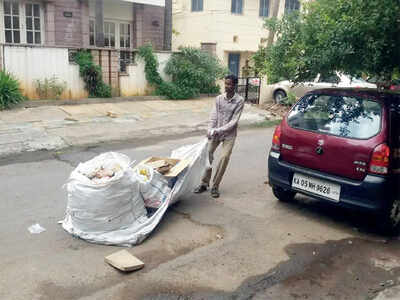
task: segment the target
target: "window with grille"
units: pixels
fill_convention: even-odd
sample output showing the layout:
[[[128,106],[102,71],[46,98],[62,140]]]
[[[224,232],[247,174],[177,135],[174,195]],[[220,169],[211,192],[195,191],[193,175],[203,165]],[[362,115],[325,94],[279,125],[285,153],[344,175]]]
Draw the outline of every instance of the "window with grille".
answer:
[[[16,2],[8,1],[4,1],[4,16],[5,38],[5,42],[8,43],[21,43],[20,19],[19,14],[19,4]]]
[[[25,5],[26,25],[26,42],[29,44],[41,44],[41,24],[40,9],[40,5],[38,4],[32,4],[28,3]]]
[[[120,51],[120,72],[122,73],[126,73],[127,71],[127,66],[133,63],[134,63],[134,55],[135,53],[128,51]]]
[[[243,12],[243,0],[232,0],[231,11],[233,13],[238,14],[242,14]]]
[[[192,0],[192,11],[203,11],[203,0]]]
[[[120,26],[120,48],[130,48],[130,24],[125,24],[121,23]]]
[[[95,41],[96,37],[95,26],[95,22],[94,20],[90,20],[89,23],[89,43],[91,46],[95,46],[96,45]]]
[[[259,15],[262,17],[268,17],[269,15],[269,9],[270,1],[268,0],[260,0],[260,4]]]
[[[114,48],[115,46],[115,23],[109,22],[104,22],[104,46]]]
[[[285,0],[285,13],[289,13],[295,10],[299,10],[300,8],[300,4],[299,0]]]

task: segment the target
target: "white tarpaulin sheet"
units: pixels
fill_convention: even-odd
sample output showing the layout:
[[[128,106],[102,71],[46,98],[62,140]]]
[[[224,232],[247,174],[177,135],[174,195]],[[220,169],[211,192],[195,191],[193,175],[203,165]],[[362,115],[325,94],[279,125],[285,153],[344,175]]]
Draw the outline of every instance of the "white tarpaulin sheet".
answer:
[[[165,6],[165,0],[123,0],[121,1],[127,2],[143,4],[153,5],[160,6]]]
[[[207,139],[196,144],[184,146],[171,152],[171,158],[188,160],[190,163],[185,171],[180,174],[167,199],[156,211],[153,215],[147,217],[144,210],[144,205],[139,192],[139,183],[132,170],[132,163],[128,157],[118,153],[105,153],[85,163],[81,163],[71,174],[66,186],[68,197],[66,215],[62,223],[63,228],[68,232],[90,242],[112,245],[131,246],[142,242],[154,229],[159,223],[170,205],[185,197],[190,197],[194,189],[199,183],[206,166],[207,152]],[[121,169],[110,182],[95,185],[86,177],[81,174],[86,172],[100,161],[109,165],[116,162],[120,165]]]

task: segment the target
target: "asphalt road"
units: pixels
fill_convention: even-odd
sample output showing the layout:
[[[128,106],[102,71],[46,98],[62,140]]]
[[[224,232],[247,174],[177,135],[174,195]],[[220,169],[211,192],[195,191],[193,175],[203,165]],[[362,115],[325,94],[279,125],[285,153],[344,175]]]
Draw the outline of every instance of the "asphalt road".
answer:
[[[398,300],[396,291],[400,275],[400,243],[396,238],[389,239],[376,231],[371,216],[356,212],[346,211],[303,197],[297,197],[294,203],[280,203],[273,196],[267,183],[267,155],[273,128],[245,130],[240,132],[227,173],[221,187],[221,198],[215,200],[207,193],[185,199],[171,207],[158,227],[144,243],[127,250],[145,262],[145,269],[125,275],[106,264],[103,258],[121,248],[92,244],[73,237],[64,231],[57,222],[63,218],[66,206],[66,193],[62,187],[74,167],[100,153],[111,150],[121,152],[138,161],[148,156],[168,155],[172,149],[199,141],[202,137],[177,137],[173,140],[122,143],[54,153],[31,153],[0,164],[0,218],[0,299],[63,300],[68,299],[310,299],[387,299],[391,295]],[[36,235],[30,233],[26,228],[37,222],[47,230]]]

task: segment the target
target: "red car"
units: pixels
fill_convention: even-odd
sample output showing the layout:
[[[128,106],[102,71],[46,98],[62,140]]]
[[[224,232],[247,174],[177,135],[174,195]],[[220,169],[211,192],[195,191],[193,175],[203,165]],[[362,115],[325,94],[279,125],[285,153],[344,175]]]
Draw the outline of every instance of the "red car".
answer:
[[[361,208],[378,213],[380,224],[391,233],[399,232],[400,223],[400,94],[384,92],[373,89],[323,89],[309,92],[296,103],[275,130],[268,161],[269,171],[269,182],[272,187],[274,195],[281,201],[288,201],[293,199],[296,193],[304,194],[320,200],[327,201],[336,205]]]

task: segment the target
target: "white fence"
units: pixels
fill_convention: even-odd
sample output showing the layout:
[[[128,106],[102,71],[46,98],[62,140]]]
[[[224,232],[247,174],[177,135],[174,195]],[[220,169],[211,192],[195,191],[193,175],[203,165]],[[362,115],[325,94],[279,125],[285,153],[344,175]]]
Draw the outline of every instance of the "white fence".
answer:
[[[20,82],[20,86],[23,91],[24,95],[31,99],[38,99],[35,81],[38,80],[51,79],[54,75],[60,83],[65,83],[66,89],[60,98],[67,99],[76,99],[88,97],[88,95],[84,88],[84,83],[79,75],[79,66],[69,63],[68,56],[68,49],[62,48],[51,48],[16,46],[4,46],[4,69],[12,74]]]
[[[12,74],[19,82],[25,96],[31,99],[38,99],[39,97],[36,87],[36,80],[42,80],[56,77],[60,83],[65,83],[66,88],[60,98],[63,99],[79,99],[88,97],[88,94],[84,87],[84,83],[79,74],[79,66],[68,61],[68,48],[62,48],[38,47],[16,46],[8,46],[3,46],[4,52],[4,69]],[[127,74],[119,76],[119,87],[121,96],[137,96],[148,95],[152,93],[152,89],[147,82],[145,78],[144,67],[144,61],[137,56],[135,64],[127,67]],[[156,53],[158,59],[160,64],[159,70],[161,75],[164,79],[169,80],[163,72],[164,67],[171,53]]]

